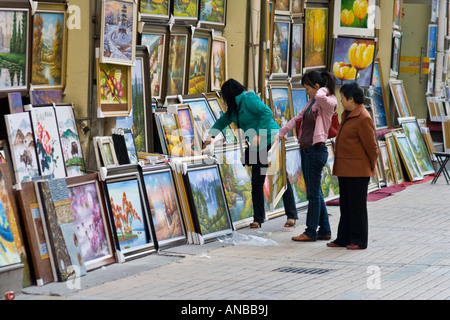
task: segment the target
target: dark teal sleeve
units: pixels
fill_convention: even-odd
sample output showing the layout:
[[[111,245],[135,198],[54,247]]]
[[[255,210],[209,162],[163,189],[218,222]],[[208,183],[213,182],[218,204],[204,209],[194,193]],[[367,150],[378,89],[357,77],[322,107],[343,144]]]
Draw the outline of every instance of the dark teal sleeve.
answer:
[[[224,129],[225,128],[232,123],[228,114],[228,111],[227,111],[217,120],[209,131],[209,135],[210,134],[214,137],[218,135],[218,133],[223,131]]]

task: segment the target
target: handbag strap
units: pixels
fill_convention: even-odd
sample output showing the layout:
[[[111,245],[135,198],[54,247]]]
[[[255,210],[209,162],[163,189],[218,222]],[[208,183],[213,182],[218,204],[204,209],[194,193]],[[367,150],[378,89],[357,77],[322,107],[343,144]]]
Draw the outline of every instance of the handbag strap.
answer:
[[[311,102],[311,103],[308,108],[305,112],[303,116],[304,117],[308,115],[312,108],[312,107],[316,101],[314,97]]]

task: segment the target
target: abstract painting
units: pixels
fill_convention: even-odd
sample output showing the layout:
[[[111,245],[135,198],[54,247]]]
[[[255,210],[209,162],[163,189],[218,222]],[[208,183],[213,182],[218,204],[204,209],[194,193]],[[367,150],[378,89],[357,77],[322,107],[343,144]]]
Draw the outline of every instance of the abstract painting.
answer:
[[[86,168],[82,152],[80,140],[72,105],[62,106],[63,105],[55,107],[55,111],[63,156],[68,177],[86,174]]]
[[[2,40],[0,43],[0,91],[5,91],[27,89],[28,79],[28,55],[29,47],[28,43],[29,35],[27,31],[27,26],[29,25],[28,10],[24,9],[0,9],[0,36]]]
[[[66,31],[65,18],[66,16],[64,12],[42,11],[38,10],[33,16],[32,62],[31,84],[36,87],[63,87],[65,83],[65,61]]]
[[[10,111],[11,114],[24,112],[22,97],[20,92],[8,92],[8,99],[9,103]]]
[[[36,148],[38,159],[38,164],[42,175],[51,178],[65,178],[66,176],[64,160],[62,153],[56,117],[53,107],[40,107],[38,108],[32,108],[30,112],[36,146]]]
[[[102,0],[102,24],[100,44],[100,52],[101,50],[100,61],[103,63],[111,63],[132,66],[135,59],[136,35],[137,31],[136,27],[137,23],[137,6],[135,0]]]
[[[13,163],[16,183],[20,183],[33,180],[33,178],[39,177],[39,169],[36,151],[36,146],[29,112],[24,112],[10,115],[5,115],[5,120],[10,146],[11,157]]]
[[[335,39],[333,59],[332,63],[333,69],[333,73],[337,80],[337,84],[340,85],[351,82],[357,82],[359,86],[365,88],[370,86],[372,82],[373,64],[375,49],[375,40],[373,39],[339,37]]]
[[[175,185],[170,168],[169,169],[155,170],[150,171],[143,174],[143,179],[155,230],[156,238],[159,245],[164,245],[165,243],[172,242],[176,240],[185,239],[185,235],[182,214],[179,205]]]

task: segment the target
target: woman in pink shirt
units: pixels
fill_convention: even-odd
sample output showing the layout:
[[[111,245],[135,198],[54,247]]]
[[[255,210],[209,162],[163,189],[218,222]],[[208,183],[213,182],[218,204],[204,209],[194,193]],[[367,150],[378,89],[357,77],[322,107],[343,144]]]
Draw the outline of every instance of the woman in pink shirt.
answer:
[[[321,184],[322,172],[328,158],[328,151],[326,145],[329,129],[331,125],[333,115],[337,108],[337,100],[335,96],[335,81],[334,76],[327,72],[310,71],[303,76],[302,83],[310,99],[303,110],[286,124],[279,132],[279,138],[284,137],[288,132],[296,127],[297,120],[302,119],[302,124],[298,133],[298,141],[300,145],[301,159],[301,164],[306,186],[308,203],[308,208],[306,220],[306,230],[301,235],[291,238],[295,241],[306,241],[327,240],[331,239],[331,232],[328,215],[321,188]]]

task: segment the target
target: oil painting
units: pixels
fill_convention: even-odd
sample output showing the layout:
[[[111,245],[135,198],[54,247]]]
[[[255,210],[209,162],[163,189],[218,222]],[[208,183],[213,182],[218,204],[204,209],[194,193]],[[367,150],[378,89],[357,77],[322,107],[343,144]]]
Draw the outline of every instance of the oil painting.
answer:
[[[221,87],[226,80],[228,76],[227,63],[228,63],[227,58],[227,40],[224,38],[215,36],[213,40],[212,46],[211,67],[211,89],[214,91],[220,91]]]
[[[293,117],[293,113],[291,104],[290,93],[289,94],[290,88],[288,87],[278,87],[272,86],[270,90],[271,105],[274,116],[275,122],[281,127],[287,124],[288,121]],[[293,129],[287,134],[287,138],[293,136]]]
[[[397,149],[395,143],[394,137],[392,133],[390,133],[385,135],[385,142],[389,156],[391,161],[393,174],[396,184],[400,184],[404,182],[404,178],[401,163],[400,157]]]
[[[200,0],[200,4],[199,21],[218,26],[224,26],[225,24],[226,8],[226,4],[227,0]]]
[[[18,90],[27,88],[28,80],[28,61],[27,57],[29,49],[28,41],[29,37],[27,27],[29,23],[28,16],[28,10],[14,9],[16,10],[4,9],[0,9],[0,36],[2,40],[0,43],[0,91]]]
[[[307,201],[306,194],[306,186],[301,165],[301,155],[298,146],[293,148],[286,146],[286,165],[287,177],[292,187],[296,205],[298,206],[303,204]]]
[[[177,113],[178,113],[178,117],[180,125],[181,133],[182,134],[185,146],[185,152],[186,156],[191,156],[199,154],[202,146],[201,146],[196,129],[195,130],[195,125],[191,110],[188,105],[179,105]]]
[[[280,18],[280,20],[275,19],[274,25],[272,47],[272,75],[288,75],[289,54],[290,48],[289,49],[291,26],[290,22]]]
[[[327,64],[326,58],[327,54],[327,44],[328,36],[327,32],[328,28],[328,8],[318,8],[310,7],[305,9],[304,42],[304,65],[305,69],[324,69]]]
[[[189,70],[189,79],[188,90],[189,94],[200,94],[207,91],[207,76],[209,72],[209,65],[210,39],[203,37],[197,36],[193,36],[191,43],[191,48]]]
[[[164,58],[165,48],[166,34],[159,34],[143,33],[141,39],[141,44],[147,46],[149,51],[150,59],[151,90],[151,96],[156,98],[160,97],[161,93],[161,88],[164,69]]]
[[[156,18],[156,19],[160,17],[163,18],[168,18],[169,16],[170,11],[169,0],[141,0],[140,3],[140,12],[143,17]]]
[[[53,12],[37,11],[33,17],[32,61],[32,68],[31,83],[33,86],[48,87],[60,87],[64,86],[65,72],[65,21],[65,13],[61,12]]]
[[[179,18],[189,20],[197,20],[198,10],[198,1],[200,0],[172,0],[174,1],[173,12],[175,19]]]
[[[185,74],[187,42],[187,35],[173,35],[173,33],[170,37],[169,48],[169,55],[167,75],[167,95],[170,96],[184,94],[185,78]]]
[[[22,97],[20,92],[8,92],[8,96],[9,108],[11,114],[24,112]]]
[[[383,80],[381,72],[379,60],[377,58],[374,62],[372,85],[368,88],[367,93],[369,97],[373,99],[375,109],[374,112],[374,122],[377,129],[385,129],[389,127],[389,123],[387,113],[388,110],[385,96]]]
[[[375,37],[375,17],[376,9],[375,11],[376,1],[374,0],[336,0],[334,7],[334,33],[336,36],[341,35],[354,35],[370,37]]]
[[[292,98],[293,112],[293,116],[295,116],[303,110],[306,105],[308,101],[308,97],[304,88],[292,88],[291,91]]]
[[[397,146],[404,165],[409,176],[411,182],[420,180],[424,180],[421,171],[407,138],[405,134],[394,132],[394,139]]]

